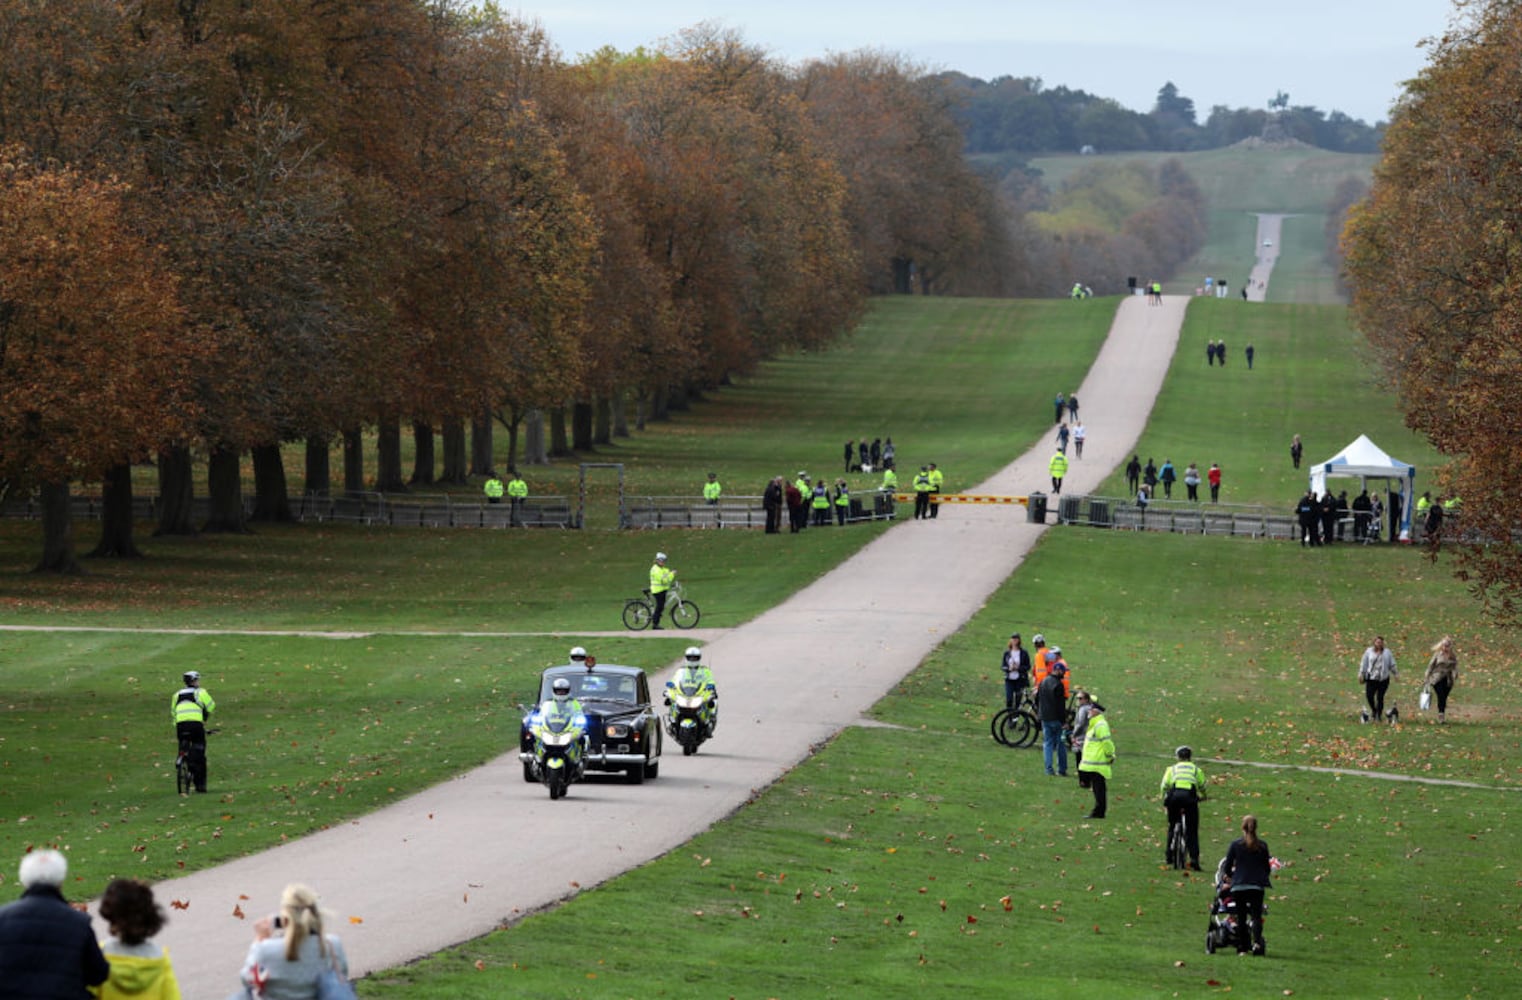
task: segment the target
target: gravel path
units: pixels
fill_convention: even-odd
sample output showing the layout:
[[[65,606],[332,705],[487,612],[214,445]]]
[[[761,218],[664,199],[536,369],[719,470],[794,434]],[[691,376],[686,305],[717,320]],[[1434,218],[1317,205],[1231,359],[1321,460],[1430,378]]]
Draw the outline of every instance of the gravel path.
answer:
[[[161,902],[181,901],[160,940],[170,951],[187,998],[221,998],[233,991],[255,917],[275,910],[282,886],[297,879],[313,885],[336,915],[356,975],[405,962],[477,936],[664,854],[731,813],[807,756],[810,748],[855,722],[940,643],[959,629],[1020,563],[1045,527],[1027,523],[1023,506],[948,505],[936,520],[902,522],[789,601],[713,639],[704,650],[723,692],[721,726],[697,757],[665,756],[659,780],[635,787],[599,777],[574,786],[566,799],[551,803],[541,786],[524,784],[514,751],[463,776],[335,829],[155,887]],[[1168,295],[1160,306],[1136,296],[1122,300],[1106,343],[1078,392],[1088,433],[1083,460],[1074,459],[1065,484],[1068,493],[1088,493],[1132,453],[1175,350],[1188,297]],[[1048,490],[1047,465],[1054,439],[1046,433],[1022,455],[970,493],[1017,494]],[[1041,407],[1061,386],[1022,387],[1012,398],[1033,397]],[[208,813],[224,808],[209,795]]]

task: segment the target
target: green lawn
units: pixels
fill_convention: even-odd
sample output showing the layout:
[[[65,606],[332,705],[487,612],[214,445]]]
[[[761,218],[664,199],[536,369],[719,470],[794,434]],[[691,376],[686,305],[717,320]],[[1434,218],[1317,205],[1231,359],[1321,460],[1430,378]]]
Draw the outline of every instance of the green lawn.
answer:
[[[1490,629],[1448,573],[1409,548],[1303,550],[1287,544],[1071,529],[1055,529],[980,614],[875,709],[892,728],[851,729],[733,818],[674,853],[550,912],[362,985],[364,996],[862,996],[1008,987],[1039,997],[1090,989],[1128,997],[1226,991],[1256,995],[1510,996],[1518,992],[1514,861],[1506,832],[1522,776],[1515,740],[1514,636]],[[211,863],[352,816],[502,751],[527,679],[586,631],[612,627],[619,599],[637,589],[654,545],[670,551],[710,624],[737,625],[855,550],[873,529],[773,537],[735,533],[379,532],[356,528],[278,528],[241,538],[146,541],[152,560],[94,565],[88,578],[63,580],[26,574],[37,526],[0,522],[0,598],[11,622],[98,627],[312,628],[413,633],[343,639],[107,633],[5,634],[0,690],[0,854],[36,843],[66,843],[85,887],[122,872],[157,875]],[[846,436],[893,434],[907,465],[922,453],[951,470],[953,486],[977,481],[1048,430],[1048,385],[1077,385],[1115,303],[968,303],[905,299],[882,303],[848,350],[776,364],[627,445],[664,467],[649,487],[699,480],[717,447],[746,480],[830,460]],[[1308,457],[1324,457],[1363,430],[1404,460],[1429,465],[1373,382],[1357,374],[1361,351],[1333,308],[1194,302],[1181,351],[1142,447],[1225,467],[1229,498],[1288,503],[1304,481],[1288,470],[1288,433],[1305,435]],[[1043,777],[1035,754],[998,748],[987,736],[997,653],[1011,628],[1047,631],[1108,705],[1120,753],[1109,821],[1083,823],[1088,802],[1074,785]],[[1271,900],[1268,962],[1203,955],[1206,889],[1159,869],[1161,818],[1154,787],[1173,745],[1190,741],[1215,782],[1202,822],[1207,856],[1216,855],[1249,809],[1286,867]],[[169,790],[167,698],[183,668],[201,668],[227,714],[212,757],[220,811],[213,821],[191,819]],[[1357,726],[1356,655],[1374,629],[1387,635],[1403,663],[1402,728]],[[1456,635],[1464,669],[1450,726],[1439,728],[1413,710],[1424,648],[1445,631]],[[679,639],[601,642],[600,658],[667,663]],[[292,732],[292,711],[310,680],[330,691],[318,726]],[[563,639],[418,635],[422,630],[535,631],[562,627]],[[1226,371],[1203,366],[1204,339],[1232,345]],[[1376,780],[1362,771],[1471,782],[1480,787]],[[1259,347],[1259,370],[1246,374],[1238,345]]]

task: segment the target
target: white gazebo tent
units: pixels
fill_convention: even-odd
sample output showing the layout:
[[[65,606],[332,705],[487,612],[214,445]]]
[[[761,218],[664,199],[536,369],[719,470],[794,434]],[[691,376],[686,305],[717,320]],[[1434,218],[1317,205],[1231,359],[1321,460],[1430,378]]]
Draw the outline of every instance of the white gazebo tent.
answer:
[[[1366,489],[1368,479],[1380,479],[1397,482],[1389,488],[1402,494],[1402,505],[1398,536],[1403,540],[1409,540],[1413,504],[1415,467],[1390,457],[1365,435],[1361,435],[1331,459],[1310,466],[1310,488],[1319,496],[1324,494],[1327,477],[1356,477],[1363,481]]]

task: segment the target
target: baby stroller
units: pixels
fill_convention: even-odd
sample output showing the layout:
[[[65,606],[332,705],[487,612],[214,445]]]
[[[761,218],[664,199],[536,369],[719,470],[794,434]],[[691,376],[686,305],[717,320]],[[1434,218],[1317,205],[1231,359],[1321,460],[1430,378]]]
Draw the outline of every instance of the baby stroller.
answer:
[[[1236,947],[1239,916],[1235,902],[1232,897],[1229,885],[1225,884],[1224,873],[1218,867],[1213,898],[1210,906],[1205,946],[1207,954],[1214,954],[1218,948]],[[1253,947],[1253,954],[1261,956],[1266,953],[1266,944]],[[1269,908],[1265,902],[1263,909],[1265,919]]]

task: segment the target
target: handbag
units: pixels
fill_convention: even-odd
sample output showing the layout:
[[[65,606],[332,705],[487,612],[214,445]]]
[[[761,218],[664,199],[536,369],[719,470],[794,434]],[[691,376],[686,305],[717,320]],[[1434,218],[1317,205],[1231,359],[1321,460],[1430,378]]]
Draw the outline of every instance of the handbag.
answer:
[[[1419,695],[1419,710],[1426,711],[1430,709],[1432,697],[1432,692],[1430,686],[1424,686]]]
[[[326,968],[317,978],[317,1000],[357,1000],[357,995],[349,981],[330,966]]]

